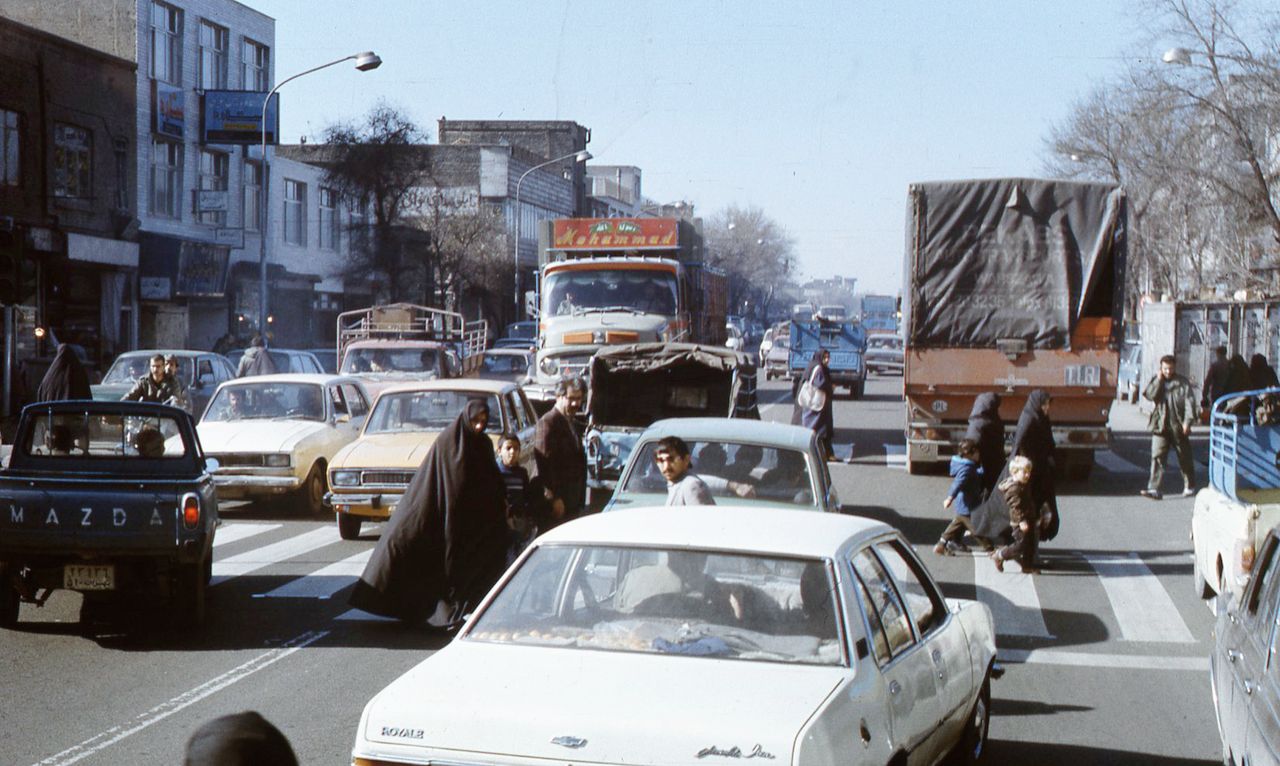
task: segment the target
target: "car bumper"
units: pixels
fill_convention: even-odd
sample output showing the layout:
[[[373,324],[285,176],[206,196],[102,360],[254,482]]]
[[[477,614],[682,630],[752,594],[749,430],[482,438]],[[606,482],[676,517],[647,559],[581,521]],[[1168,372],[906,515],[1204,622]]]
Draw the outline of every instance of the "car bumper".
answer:
[[[241,499],[268,495],[285,494],[298,490],[303,481],[295,476],[256,476],[215,474],[214,479],[215,488],[219,497],[229,499]]]
[[[367,493],[336,493],[330,492],[325,494],[324,503],[338,513],[368,519],[377,519],[384,520],[389,518],[403,495],[401,492]]]

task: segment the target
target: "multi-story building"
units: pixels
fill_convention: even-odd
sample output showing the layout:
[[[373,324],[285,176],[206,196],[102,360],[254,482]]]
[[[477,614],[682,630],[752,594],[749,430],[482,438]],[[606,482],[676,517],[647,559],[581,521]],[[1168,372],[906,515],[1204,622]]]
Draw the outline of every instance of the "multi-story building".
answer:
[[[82,345],[93,367],[132,343],[138,246],[134,241],[136,193],[134,116],[135,112],[135,63],[5,18],[0,18],[0,297],[5,327],[3,352],[10,364],[35,372],[44,370],[33,357],[51,355],[52,349],[34,344],[36,325],[51,329],[56,340]],[[19,389],[39,383],[35,380],[9,379],[13,395],[3,402],[11,413],[20,398]]]
[[[268,92],[275,83],[275,21],[236,0],[17,0],[0,13],[136,63],[132,94],[135,195],[137,252],[135,285],[139,308],[134,333],[138,346],[208,348],[228,331],[244,340],[259,329],[260,233],[264,217],[260,201],[264,167],[256,139],[246,144],[204,141],[202,107],[208,91]],[[327,311],[345,284],[333,275],[343,270],[344,238],[321,234],[340,213],[317,168],[271,161],[274,150],[269,146],[268,284],[270,317],[277,344],[310,345],[333,333],[310,315],[315,306]]]
[[[644,200],[641,187],[641,169],[635,166],[601,165],[591,164],[586,169],[589,195],[592,207],[591,217],[603,218],[634,217],[641,213]]]

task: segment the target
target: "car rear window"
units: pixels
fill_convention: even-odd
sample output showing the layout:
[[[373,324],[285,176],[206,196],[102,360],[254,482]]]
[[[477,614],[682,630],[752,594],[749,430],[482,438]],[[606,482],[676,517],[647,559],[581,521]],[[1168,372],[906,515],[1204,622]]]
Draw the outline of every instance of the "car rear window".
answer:
[[[86,413],[44,413],[33,416],[24,442],[20,445],[27,455],[34,457],[67,460],[89,458],[179,459],[188,456],[189,445],[184,442],[176,420],[164,416],[98,415]]]

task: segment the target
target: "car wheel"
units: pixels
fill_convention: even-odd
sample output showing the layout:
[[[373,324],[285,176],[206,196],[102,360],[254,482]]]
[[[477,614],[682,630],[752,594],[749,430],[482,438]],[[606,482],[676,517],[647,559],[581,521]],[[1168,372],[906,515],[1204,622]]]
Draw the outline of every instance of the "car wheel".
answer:
[[[951,763],[968,765],[980,763],[983,758],[989,730],[990,716],[990,676],[988,675],[969,714],[962,737],[957,743],[949,759]]]
[[[295,498],[298,511],[305,515],[320,516],[324,511],[323,500],[327,485],[324,465],[322,461],[314,465],[299,489]]]
[[[8,628],[17,624],[18,620],[20,601],[18,591],[9,581],[9,572],[8,567],[0,565],[0,627]]]
[[[1200,566],[1199,560],[1199,556],[1193,554],[1193,589],[1195,594],[1202,600],[1207,600],[1216,595],[1212,587],[1207,581]]]
[[[362,524],[362,519],[359,517],[339,512],[335,514],[338,528],[342,540],[351,540],[358,539]]]
[[[206,568],[211,566],[211,555],[206,561],[198,564],[184,565],[178,568],[176,598],[178,602],[176,612],[184,626],[194,628],[203,625],[206,614],[206,606],[207,584],[205,578]]]
[[[920,461],[911,459],[909,447],[906,458],[906,468],[909,475],[921,475],[925,473],[925,464]]]

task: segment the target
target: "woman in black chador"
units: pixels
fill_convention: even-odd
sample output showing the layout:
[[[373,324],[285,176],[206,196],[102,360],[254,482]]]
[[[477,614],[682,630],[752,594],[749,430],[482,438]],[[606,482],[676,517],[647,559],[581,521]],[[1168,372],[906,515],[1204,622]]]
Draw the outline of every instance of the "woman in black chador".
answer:
[[[1055,448],[1050,417],[1050,395],[1042,389],[1036,389],[1031,392],[1017,423],[1009,457],[1022,455],[1032,460],[1031,490],[1032,500],[1040,511],[1041,519],[1048,527],[1041,533],[1041,540],[1049,540],[1057,535],[1060,522],[1056,497],[1055,474],[1056,467]]]
[[[982,470],[983,498],[989,496],[999,479],[1005,463],[1004,437],[1004,423],[999,414],[1000,398],[997,393],[988,392],[981,394],[975,399],[964,438],[973,440],[978,446],[979,460]]]
[[[92,398],[88,376],[71,346],[65,343],[58,346],[54,359],[47,370],[38,387],[36,401],[88,400]]]
[[[411,481],[383,533],[350,599],[352,605],[365,611],[408,621],[429,619],[433,625],[445,625],[476,605],[505,569],[508,539],[504,483],[498,470],[492,443],[483,432],[488,420],[488,407],[482,400],[470,400],[456,420],[440,434]]]

